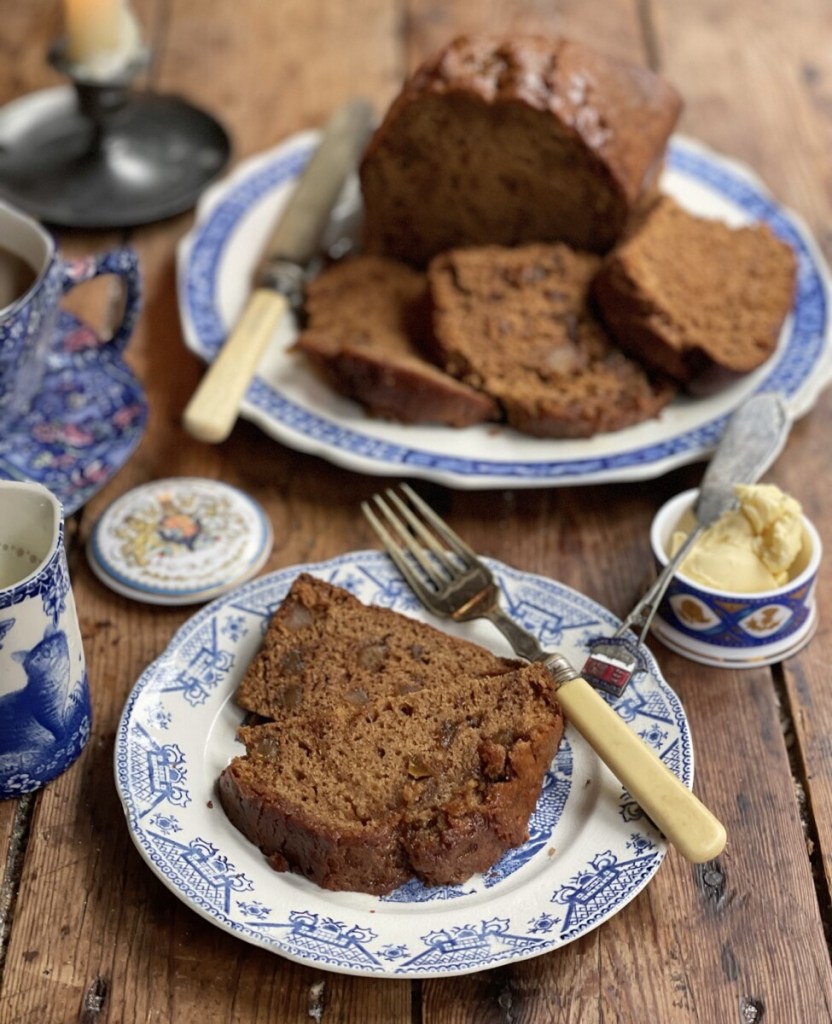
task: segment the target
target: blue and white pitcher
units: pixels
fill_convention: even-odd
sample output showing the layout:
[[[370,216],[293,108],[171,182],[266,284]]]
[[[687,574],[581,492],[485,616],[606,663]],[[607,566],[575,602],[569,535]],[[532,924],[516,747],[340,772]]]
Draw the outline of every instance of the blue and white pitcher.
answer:
[[[80,754],[91,732],[91,709],[87,671],[64,546],[64,519],[60,503],[47,488],[35,483],[0,481],[0,799],[35,790],[68,768]]]

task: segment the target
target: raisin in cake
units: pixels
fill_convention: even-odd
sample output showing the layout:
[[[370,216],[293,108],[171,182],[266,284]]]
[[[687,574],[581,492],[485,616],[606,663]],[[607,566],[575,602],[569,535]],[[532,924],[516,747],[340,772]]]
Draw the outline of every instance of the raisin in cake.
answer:
[[[658,415],[676,390],[663,378],[652,375],[611,341],[588,302],[591,283],[600,265],[600,257],[558,244],[534,244],[512,248],[489,246],[455,250],[435,256],[428,271],[433,310],[435,359],[451,374],[497,400],[509,424],[519,430],[540,437],[579,438],[626,427]]]
[[[232,823],[263,851],[276,869],[298,871],[325,888],[385,893],[416,875],[429,884],[454,884],[492,865],[504,851],[525,841],[529,818],[563,731],[563,717],[547,670],[505,659],[389,610],[365,605],[340,588],[303,573],[291,588],[240,688],[238,700],[271,720],[239,729],[247,753],[232,760],[219,779],[222,804]]]
[[[423,64],[406,83],[371,140],[359,169],[365,209],[364,249],[423,265],[439,251],[464,245],[563,240],[577,248],[605,252],[617,240],[633,210],[656,185],[667,143],[682,108],[678,91],[649,69],[614,60],[578,42],[532,36],[471,35],[457,38]]]
[[[689,212],[667,195],[655,203],[624,242],[606,257],[593,288],[603,320],[622,348],[644,363],[686,383],[704,375],[744,374],[758,367],[774,352],[783,323],[792,305],[796,275],[796,260],[792,249],[763,223],[736,228]]]
[[[497,410],[493,400],[450,377],[424,359],[420,349],[430,325],[426,304],[426,281],[423,274],[393,260],[369,256],[358,256],[334,265],[306,285],[307,325],[294,346],[304,353],[335,391],[361,403],[370,414],[409,423],[439,423],[459,428],[496,417]]]

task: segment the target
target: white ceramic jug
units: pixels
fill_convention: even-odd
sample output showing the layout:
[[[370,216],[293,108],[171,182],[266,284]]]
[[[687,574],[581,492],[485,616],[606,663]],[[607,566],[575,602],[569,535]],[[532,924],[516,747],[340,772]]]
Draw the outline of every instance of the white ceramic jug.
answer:
[[[37,789],[69,767],[79,755],[91,732],[90,694],[81,637],[64,548],[64,523],[61,505],[48,489],[36,483],[0,481],[0,799]]]

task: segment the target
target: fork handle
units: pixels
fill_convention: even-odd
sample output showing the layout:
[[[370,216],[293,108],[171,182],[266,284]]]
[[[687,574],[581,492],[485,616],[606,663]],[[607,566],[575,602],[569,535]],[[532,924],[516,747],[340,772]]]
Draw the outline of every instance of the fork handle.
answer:
[[[488,609],[487,618],[506,636],[516,654],[530,661],[546,662],[558,686],[558,697],[566,717],[626,788],[671,844],[691,862],[700,863],[713,859],[723,850],[727,838],[724,826],[664,763],[646,743],[630,729],[615,711],[585,679],[576,676],[564,657],[544,651],[537,640],[498,606]]]
[[[494,605],[485,612],[485,616],[501,631],[508,641],[516,654],[528,661],[546,661],[550,656],[550,652],[546,652],[540,645],[535,637],[506,614],[499,605]]]
[[[723,850],[727,837],[724,826],[642,740],[626,724],[589,683],[579,676],[559,685],[558,695],[565,717],[589,743],[667,839],[691,862],[700,863],[713,859]]]

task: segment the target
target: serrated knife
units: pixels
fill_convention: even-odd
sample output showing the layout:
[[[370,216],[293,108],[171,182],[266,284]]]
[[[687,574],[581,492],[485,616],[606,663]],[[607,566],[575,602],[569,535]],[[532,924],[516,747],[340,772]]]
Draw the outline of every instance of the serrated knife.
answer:
[[[183,416],[184,428],[197,439],[211,443],[221,442],[228,436],[237,418],[239,405],[270,339],[284,315],[302,302],[304,277],[312,261],[320,255],[320,246],[334,207],[349,175],[356,167],[373,125],[373,109],[366,100],[358,98],[347,103],[334,114],[325,127],[320,141],[281,212],[255,271],[252,291],[241,316],[186,407]]]

